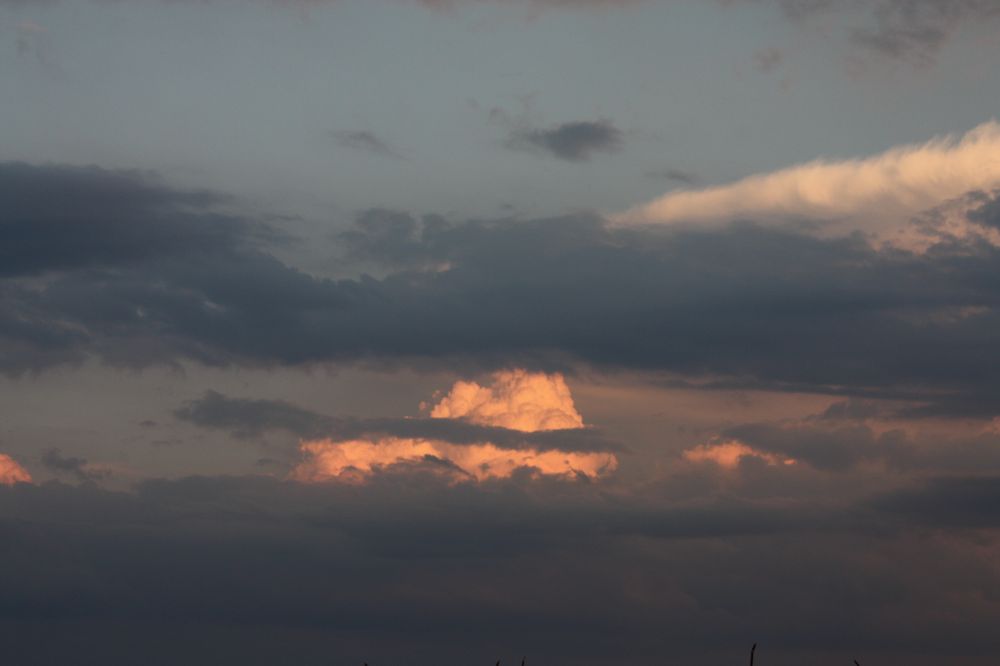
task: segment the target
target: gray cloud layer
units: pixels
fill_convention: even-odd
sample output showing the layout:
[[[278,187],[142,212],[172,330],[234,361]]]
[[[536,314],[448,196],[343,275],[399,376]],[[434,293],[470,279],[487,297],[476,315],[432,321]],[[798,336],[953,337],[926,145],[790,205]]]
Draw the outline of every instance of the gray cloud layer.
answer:
[[[210,658],[216,664],[363,662],[452,663],[522,656],[552,664],[601,664],[628,654],[632,663],[662,663],[665,654],[695,665],[742,659],[749,641],[760,641],[769,663],[794,663],[806,652],[812,664],[836,664],[848,656],[872,655],[885,664],[921,663],[919,654],[980,664],[999,648],[992,621],[1000,580],[957,532],[952,539],[937,539],[922,531],[945,518],[919,510],[935,496],[981,498],[995,492],[949,481],[857,503],[708,499],[695,504],[638,496],[627,498],[584,484],[501,484],[445,486],[416,470],[376,477],[370,486],[303,486],[261,478],[204,478],[144,482],[134,494],[54,484],[0,488],[0,522],[8,544],[0,553],[0,630],[7,654],[29,657],[19,663],[127,664],[141,654],[163,664]],[[936,613],[925,613],[928,597],[937,600]]]
[[[406,214],[372,210],[342,241],[347,254],[383,265],[387,277],[323,281],[289,267],[265,252],[259,225],[213,212],[213,195],[179,193],[134,174],[10,164],[0,170],[0,187],[10,212],[0,225],[8,277],[1,282],[0,366],[11,375],[96,355],[111,363],[138,367],[188,358],[210,364],[293,364],[371,359],[475,364],[479,369],[514,364],[549,368],[581,361],[613,368],[637,368],[738,377],[760,386],[926,396],[928,408],[993,410],[999,368],[992,350],[998,327],[998,248],[976,241],[945,240],[923,255],[871,248],[862,238],[822,239],[742,223],[712,231],[616,230],[594,215],[545,220],[451,223],[440,218],[415,219]],[[986,203],[970,217],[984,227],[995,223],[996,204]],[[60,192],[59,198],[20,195],[49,189]]]

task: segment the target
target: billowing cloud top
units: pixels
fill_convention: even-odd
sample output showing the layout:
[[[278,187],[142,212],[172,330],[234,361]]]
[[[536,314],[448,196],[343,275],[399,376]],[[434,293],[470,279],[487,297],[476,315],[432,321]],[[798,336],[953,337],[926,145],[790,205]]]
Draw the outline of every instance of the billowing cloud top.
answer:
[[[16,461],[7,454],[0,453],[0,485],[13,485],[17,483],[32,483],[32,476]]]
[[[613,453],[552,450],[541,450],[531,446],[513,448],[488,441],[460,444],[439,439],[386,435],[337,440],[328,438],[302,442],[300,447],[305,459],[292,471],[292,478],[306,483],[333,480],[362,480],[373,471],[398,465],[426,465],[454,480],[481,480],[509,477],[520,470],[528,470],[530,475],[568,478],[597,477],[617,469],[617,458]],[[430,410],[432,418],[458,420],[478,425],[498,427],[526,433],[584,428],[583,419],[577,411],[564,378],[558,374],[532,373],[519,369],[493,373],[491,385],[460,381]]]
[[[530,373],[520,369],[494,373],[492,386],[482,386],[477,383],[458,381],[431,411],[431,417],[462,419],[476,424],[502,427],[527,432],[533,432],[584,427],[583,419],[576,409],[569,388],[561,374]]]

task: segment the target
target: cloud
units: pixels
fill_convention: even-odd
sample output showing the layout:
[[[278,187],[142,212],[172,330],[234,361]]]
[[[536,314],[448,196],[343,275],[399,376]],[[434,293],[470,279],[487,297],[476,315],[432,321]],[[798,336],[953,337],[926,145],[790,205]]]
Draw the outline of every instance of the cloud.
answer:
[[[356,262],[372,262],[381,265],[391,264],[395,268],[402,268],[424,271],[439,271],[448,269],[448,261],[418,251],[422,243],[436,233],[445,231],[452,225],[441,216],[427,215],[418,220],[406,212],[383,209],[369,209],[358,214],[351,228],[336,235],[344,250],[347,259]]]
[[[32,483],[32,476],[16,461],[7,454],[0,453],[0,486],[9,486],[18,483]]]
[[[547,450],[503,447],[487,440],[458,444],[441,439],[389,437],[346,440],[323,439],[303,442],[299,447],[305,458],[292,473],[292,478],[306,483],[340,479],[361,479],[383,468],[404,464],[428,464],[448,475],[458,474],[457,480],[506,478],[522,470],[536,475],[569,478],[586,477],[597,478],[615,470],[618,464],[615,454],[606,452]],[[431,419],[456,419],[474,424],[530,432],[582,429],[584,425],[562,376],[511,370],[494,373],[491,385],[460,381],[430,409]]]
[[[908,477],[948,473],[956,475],[993,474],[1000,472],[1000,430],[988,420],[939,419],[936,423],[914,422],[899,418],[890,405],[882,405],[878,411],[866,409],[846,410],[843,403],[834,403],[831,408],[816,415],[798,419],[744,423],[722,427],[708,442],[683,451],[683,458],[692,462],[709,462],[729,470],[741,469],[744,462],[757,460],[770,466],[795,464],[795,471],[805,474],[816,473],[844,478],[869,475],[880,484],[892,484]]]
[[[528,372],[522,369],[494,372],[492,385],[482,386],[474,382],[458,382],[430,411],[432,418],[453,418],[465,420],[476,424],[501,427],[528,432],[582,428],[585,424],[576,409],[569,389],[562,375],[556,374],[550,375]]]
[[[588,161],[596,153],[612,153],[620,151],[623,144],[623,132],[609,120],[568,122],[546,129],[529,128],[513,130],[505,144],[512,149],[542,151],[562,160],[574,162]]]
[[[49,448],[42,453],[41,462],[46,468],[59,474],[71,474],[78,480],[82,482],[92,482],[107,478],[112,475],[112,469],[106,465],[90,463],[85,459],[72,456],[64,456],[58,448]]]
[[[785,57],[784,52],[780,49],[772,47],[761,49],[754,52],[753,57],[754,66],[760,71],[766,73],[772,72],[784,62]]]
[[[983,236],[951,234],[932,214],[917,221],[935,239],[918,254],[856,236],[821,236],[762,216],[759,223],[622,226],[585,214],[550,219],[453,221],[400,213],[372,215],[377,223],[357,225],[342,241],[344,253],[362,259],[380,275],[330,280],[299,271],[268,253],[268,241],[253,218],[214,216],[214,202],[152,207],[163,221],[148,238],[129,234],[128,223],[149,221],[131,197],[104,197],[104,178],[84,178],[74,197],[24,197],[21,213],[5,220],[25,231],[6,235],[3,251],[21,265],[0,283],[0,368],[10,376],[94,358],[111,365],[136,368],[187,361],[215,366],[309,366],[313,364],[367,362],[444,366],[467,375],[507,367],[552,372],[584,364],[617,371],[668,372],[685,381],[739,382],[743,388],[831,393],[845,397],[899,397],[953,409],[974,404],[988,419],[998,396],[990,351],[1000,325],[996,308],[1000,249]],[[955,213],[969,229],[994,230],[994,194],[968,195]],[[38,190],[64,182],[59,168],[25,166],[0,172],[1,177]],[[162,185],[138,199],[183,200],[185,195]],[[85,202],[96,198],[111,210],[95,220]],[[106,219],[116,219],[124,227],[122,252]],[[53,230],[71,227],[83,242],[69,243]],[[878,228],[885,220],[877,210],[864,225]],[[333,433],[354,440],[366,433]]]
[[[202,426],[229,430],[238,438],[257,437],[270,430],[283,430],[302,436],[318,436],[334,427],[332,418],[303,409],[284,401],[253,399],[234,399],[209,389],[201,398],[191,401],[173,412],[177,418]]]
[[[529,431],[479,424],[464,419],[437,417],[381,417],[373,418],[335,417],[311,411],[281,400],[234,398],[209,390],[197,399],[189,401],[173,412],[176,417],[202,427],[224,430],[239,438],[259,437],[269,432],[282,431],[304,438],[357,439],[361,438],[422,439],[461,445],[489,442],[500,448],[515,450],[558,451],[589,451],[602,452],[627,450],[619,443],[610,439],[595,428],[582,426],[566,429]]]
[[[516,450],[497,447],[491,443],[456,445],[441,441],[418,439],[382,438],[384,439],[343,441],[323,440],[303,442],[300,449],[305,459],[293,471],[290,478],[307,483],[341,480],[354,481],[364,479],[373,472],[399,465],[415,465],[434,470],[456,481],[502,479],[523,471],[531,476],[549,476],[571,480],[581,478],[597,478],[614,471],[618,465],[616,456],[610,453]]]
[[[1000,17],[1000,8],[991,0],[721,0],[722,5],[750,4],[778,6],[789,19],[798,24],[820,23],[822,34],[829,34],[833,29],[841,32],[849,46],[863,48],[873,55],[923,66],[932,64],[940,50],[962,30],[971,26],[988,26]]]
[[[245,223],[218,211],[230,199],[214,192],[174,190],[161,183],[151,173],[60,165],[35,166],[22,163],[0,163],[0,206],[7,212],[0,224],[0,276],[40,275],[47,272],[130,265],[170,256],[217,252],[236,243],[250,240],[254,233]]]
[[[700,189],[672,192],[647,204],[635,207],[615,217],[619,224],[722,224],[745,218],[766,225],[795,223],[810,220],[841,232],[859,231],[890,237],[894,233],[910,230],[912,218],[922,212],[974,191],[989,191],[1000,186],[1000,124],[990,120],[959,138],[951,136],[934,139],[924,144],[901,146],[872,157],[840,161],[819,160],[764,174],[754,175],[731,184]]]
[[[918,62],[929,62],[940,48],[962,27],[971,24],[988,24],[1000,17],[1000,7],[990,0],[882,0],[867,9],[874,20],[874,26],[858,26],[852,29],[851,37],[854,43],[891,57],[914,59]]]
[[[402,472],[364,485],[288,483],[265,477],[204,477],[146,480],[129,493],[55,483],[0,488],[4,548],[0,549],[0,632],[8,658],[19,663],[134,664],[148,659],[152,649],[161,663],[186,663],[208,653],[217,665],[261,666],[291,660],[304,666],[370,659],[369,663],[461,663],[472,655],[525,654],[546,663],[597,666],[627,654],[638,666],[661,663],[667,653],[695,666],[724,663],[746,656],[746,636],[765,636],[769,659],[796,664],[805,652],[817,663],[838,664],[847,650],[878,654],[883,663],[916,663],[914,657],[931,653],[939,660],[989,660],[996,652],[996,546],[989,532],[970,539],[945,523],[946,533],[930,535],[900,510],[871,506],[867,497],[823,506],[786,496],[762,502],[726,494],[664,500],[663,489],[509,480],[480,484],[444,485],[425,473]],[[991,519],[981,503],[979,526]]]
[[[374,133],[368,130],[352,131],[343,130],[332,133],[340,146],[354,150],[371,153],[379,156],[402,160],[402,155]]]
[[[731,469],[737,468],[745,458],[757,459],[769,465],[793,465],[796,461],[791,458],[782,458],[766,452],[759,451],[738,440],[722,440],[699,445],[683,452],[683,456],[686,460],[697,463],[710,462],[724,468]]]
[[[899,515],[919,524],[940,527],[979,528],[1000,528],[1000,476],[972,476],[968,477],[944,477],[930,478],[914,486],[882,494],[871,501],[871,505],[880,510]]]
[[[645,172],[646,176],[652,179],[674,181],[683,185],[690,186],[696,186],[702,179],[695,173],[688,171],[670,168],[659,170],[652,170]]]

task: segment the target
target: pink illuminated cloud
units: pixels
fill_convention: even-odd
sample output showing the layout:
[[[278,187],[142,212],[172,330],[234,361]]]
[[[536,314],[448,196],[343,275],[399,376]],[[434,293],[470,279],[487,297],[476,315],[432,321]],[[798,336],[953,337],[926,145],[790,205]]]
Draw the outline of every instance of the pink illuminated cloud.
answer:
[[[727,469],[736,469],[744,458],[756,458],[772,466],[797,464],[794,459],[777,456],[769,453],[756,450],[742,442],[735,440],[724,440],[700,445],[688,450],[684,451],[683,455],[686,460],[697,463],[711,463]]]
[[[0,485],[13,485],[17,483],[32,483],[32,478],[28,471],[7,454],[0,453]]]

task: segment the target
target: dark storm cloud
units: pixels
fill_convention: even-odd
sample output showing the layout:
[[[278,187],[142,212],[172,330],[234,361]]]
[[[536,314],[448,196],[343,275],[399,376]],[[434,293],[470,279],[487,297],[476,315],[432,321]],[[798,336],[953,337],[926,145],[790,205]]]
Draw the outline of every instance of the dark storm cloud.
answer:
[[[22,663],[132,664],[197,662],[209,655],[213,664],[255,665],[291,661],[305,665],[338,662],[466,663],[515,655],[550,664],[602,664],[625,655],[636,664],[662,663],[667,654],[699,666],[744,658],[748,643],[757,639],[775,662],[796,662],[796,651],[809,653],[811,664],[841,663],[844,653],[879,653],[880,663],[903,665],[915,654],[930,652],[940,659],[993,655],[999,646],[992,621],[1000,579],[981,554],[958,542],[910,532],[896,509],[781,503],[770,505],[725,499],[678,504],[619,494],[585,484],[511,482],[449,486],[420,473],[375,476],[369,485],[302,486],[266,478],[202,478],[144,482],[133,494],[57,484],[0,488],[0,525],[6,546],[0,550],[0,629],[7,657]],[[934,614],[923,613],[925,599],[937,600]]]
[[[20,207],[29,213],[9,218],[4,249],[23,275],[50,269],[44,280],[17,278],[0,281],[0,367],[12,374],[97,356],[112,364],[135,367],[191,359],[209,364],[294,365],[331,361],[397,360],[409,363],[444,362],[474,370],[518,364],[539,369],[567,368],[580,361],[600,366],[739,378],[746,385],[909,399],[944,406],[970,399],[987,409],[1000,384],[1000,361],[992,351],[1000,328],[1000,250],[979,241],[945,240],[922,255],[873,248],[860,236],[826,239],[744,223],[713,230],[617,229],[596,216],[580,215],[546,220],[453,222],[384,211],[367,212],[340,240],[346,254],[381,266],[382,278],[320,279],[294,269],[266,253],[255,224],[212,215],[209,202],[167,190],[118,198],[108,195],[105,174],[99,172],[65,207],[55,200]],[[21,166],[1,173],[19,182],[64,182],[59,169]],[[96,218],[81,202],[96,199],[112,210]],[[73,228],[82,242],[70,245],[51,230]],[[147,229],[146,198],[164,201]],[[106,229],[107,218],[123,229],[123,240]],[[971,214],[988,217],[992,196]]]
[[[256,437],[273,430],[283,430],[304,438],[331,438],[341,440],[377,437],[417,438],[438,440],[456,444],[474,444],[489,442],[501,448],[576,451],[623,451],[625,447],[592,428],[569,429],[535,432],[524,432],[501,427],[485,426],[447,418],[336,418],[309,411],[283,401],[231,398],[214,391],[208,391],[201,398],[189,402],[173,412],[177,418],[205,427],[227,430],[237,437]]]
[[[368,130],[350,131],[333,131],[334,137],[339,145],[346,148],[366,152],[385,157],[401,159],[402,155],[374,133]]]
[[[212,253],[229,246],[248,230],[235,219],[212,210],[228,201],[224,196],[205,191],[180,191],[163,186],[150,174],[133,171],[111,171],[98,168],[54,165],[37,166],[0,162],[0,209],[4,213],[0,223],[0,276],[35,275],[46,271],[129,264],[164,256],[193,252]]]
[[[542,151],[560,159],[573,162],[581,162],[589,160],[596,153],[613,153],[619,151],[623,144],[623,133],[608,120],[567,122],[550,128],[530,128],[513,130],[505,144],[512,149]]]

